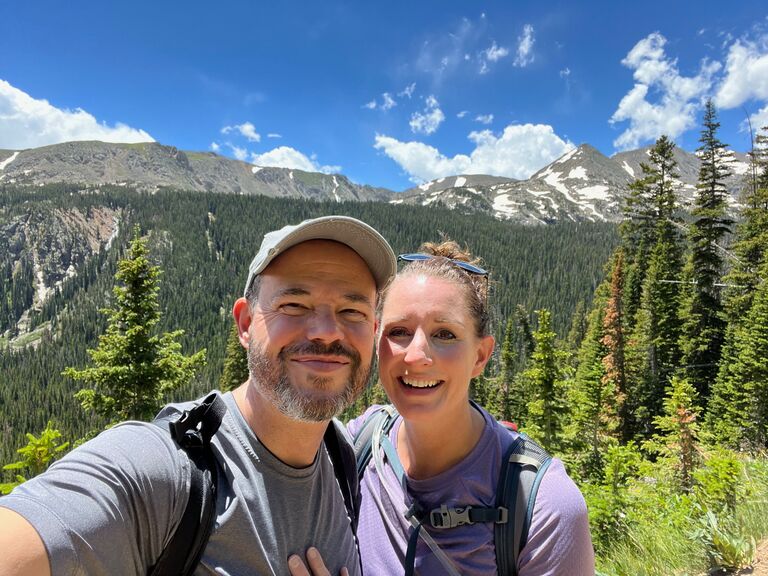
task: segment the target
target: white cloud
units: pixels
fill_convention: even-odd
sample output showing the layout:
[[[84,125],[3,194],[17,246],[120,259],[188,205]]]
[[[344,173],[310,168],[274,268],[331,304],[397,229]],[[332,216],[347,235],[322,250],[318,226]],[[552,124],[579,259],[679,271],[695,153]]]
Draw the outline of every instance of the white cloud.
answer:
[[[405,96],[410,99],[412,96],[414,92],[416,87],[416,83],[414,82],[407,86],[400,92],[399,91],[398,96],[402,97]]]
[[[567,67],[561,70],[560,70],[559,74],[561,78],[567,78],[570,76],[571,72],[571,70]]]
[[[385,111],[389,110],[397,105],[396,102],[389,93],[386,92],[382,94],[382,99],[383,101],[381,105],[381,110]]]
[[[215,141],[211,143],[210,148],[213,152],[219,152],[221,148],[221,146]]]
[[[114,127],[98,122],[94,116],[79,108],[71,110],[57,108],[44,99],[36,99],[0,78],[0,148],[13,149],[25,149],[71,141],[96,140],[115,143],[151,142],[155,140],[144,130],[135,129],[118,122]]]
[[[241,147],[235,146],[228,142],[227,145],[231,150],[236,159],[243,161],[247,160],[248,154],[247,149]]]
[[[497,46],[496,42],[494,41],[491,47],[488,48],[484,53],[486,59],[492,62],[496,62],[509,54],[509,50],[506,48]]]
[[[761,100],[768,100],[768,38],[763,38],[760,43],[741,41],[737,40],[729,49],[725,67],[725,77],[718,89],[715,98],[715,105],[724,108],[735,108],[752,99]]]
[[[379,105],[375,99],[363,105],[363,107],[370,110],[374,110],[379,109],[383,111],[387,111],[391,109],[397,105],[397,103],[391,95],[390,93],[386,92],[382,94],[382,101]]]
[[[408,173],[412,181],[418,183],[457,174],[489,174],[524,179],[572,148],[572,143],[557,136],[550,125],[508,125],[498,137],[489,130],[470,133],[468,137],[476,146],[469,155],[458,154],[452,158],[446,157],[435,148],[421,142],[402,142],[385,135],[376,135],[374,147],[384,152]]]
[[[475,119],[476,121],[487,125],[492,123],[494,118],[494,114],[489,114],[485,115],[478,115]]]
[[[633,76],[636,82],[632,89],[623,97],[610,120],[611,124],[629,120],[629,126],[613,143],[619,149],[637,148],[641,142],[652,141],[664,133],[673,139],[696,125],[696,112],[701,106],[701,99],[711,90],[713,76],[720,68],[720,63],[702,61],[699,73],[692,77],[684,77],[678,72],[676,60],[668,58],[664,49],[666,38],[656,31],[638,42],[622,61],[623,65],[633,70]],[[655,102],[650,102],[649,95],[654,97]]]
[[[228,134],[234,132],[238,132],[250,142],[261,142],[261,136],[257,133],[253,124],[249,122],[246,122],[242,124],[230,126],[226,126],[221,129],[221,134]]]
[[[421,133],[429,135],[436,131],[445,118],[444,114],[439,107],[439,103],[432,94],[426,100],[426,106],[423,113],[413,113],[409,124],[413,133]]]
[[[277,139],[282,138],[282,135],[278,133],[269,133],[268,132],[267,137],[273,139]]]
[[[534,28],[529,24],[525,24],[522,35],[518,38],[518,42],[516,56],[514,61],[514,65],[520,67],[525,67],[534,61],[533,47],[535,42],[534,33]]]
[[[767,105],[750,117],[751,124],[754,131],[761,130],[768,127],[768,105]]]
[[[457,118],[461,118],[465,117],[468,113],[468,111],[467,110],[463,110],[459,112],[456,114]]]
[[[341,166],[335,166],[319,165],[314,156],[310,157],[293,148],[285,146],[281,146],[262,154],[252,153],[251,158],[252,163],[259,166],[280,167],[302,170],[308,172],[337,173],[341,171]]]

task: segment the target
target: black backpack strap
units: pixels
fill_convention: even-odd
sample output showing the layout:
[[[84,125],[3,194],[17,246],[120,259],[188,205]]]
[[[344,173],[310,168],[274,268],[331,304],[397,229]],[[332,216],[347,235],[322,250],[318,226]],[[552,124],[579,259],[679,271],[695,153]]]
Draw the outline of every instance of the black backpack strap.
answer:
[[[199,562],[212,530],[215,518],[216,491],[218,474],[218,464],[211,450],[210,441],[218,429],[227,410],[226,404],[219,394],[213,393],[192,409],[185,411],[177,418],[169,420],[163,417],[152,422],[160,427],[169,429],[172,437],[189,458],[191,466],[190,491],[186,508],[177,527],[154,566],[149,571],[150,576],[180,576],[191,575]]]
[[[384,422],[382,429],[384,434],[388,434],[399,414],[392,404],[382,406],[365,420],[360,428],[357,432],[354,438],[353,445],[356,458],[356,466],[358,478],[362,478],[364,471],[372,456],[372,437],[377,424],[383,420]]]
[[[343,429],[343,425],[334,419],[329,423],[324,436],[324,441],[333,465],[334,473],[342,492],[346,509],[352,522],[353,531],[356,536],[361,499],[359,487],[359,480],[357,475],[355,454]]]
[[[501,464],[500,475],[496,493],[496,506],[506,508],[509,512],[509,521],[495,524],[494,532],[498,575],[503,576],[517,576],[517,562],[520,552],[526,544],[537,493],[541,481],[552,459],[547,452],[526,435],[520,434],[509,447]]]

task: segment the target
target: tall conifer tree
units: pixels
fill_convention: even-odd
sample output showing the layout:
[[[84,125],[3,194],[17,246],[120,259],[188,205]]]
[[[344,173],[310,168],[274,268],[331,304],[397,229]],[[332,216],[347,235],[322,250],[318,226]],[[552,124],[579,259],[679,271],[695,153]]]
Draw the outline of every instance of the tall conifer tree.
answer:
[[[717,138],[719,125],[712,100],[707,100],[700,140],[701,145],[697,150],[701,161],[695,206],[692,213],[695,219],[689,230],[690,258],[687,267],[686,279],[690,278],[691,285],[681,311],[683,322],[681,341],[683,373],[698,392],[702,407],[706,409],[712,384],[715,378],[725,335],[725,321],[723,317],[722,291],[719,285],[723,274],[723,258],[719,246],[733,222],[725,213],[727,192],[724,181],[731,173],[726,145]]]
[[[118,283],[113,289],[115,307],[102,310],[108,317],[107,332],[100,336],[97,348],[88,350],[93,366],[81,369],[70,367],[64,370],[63,374],[93,387],[80,389],[75,395],[85,410],[93,410],[111,422],[129,419],[151,419],[162,405],[166,393],[189,381],[205,362],[205,349],[188,356],[181,354],[181,345],[177,340],[184,332],[179,330],[158,335],[153,333],[160,319],[158,299],[160,268],[151,264],[147,247],[136,225],[127,257],[119,262],[115,277]]]
[[[533,336],[536,344],[529,367],[524,373],[532,398],[528,405],[528,420],[531,431],[547,450],[558,450],[562,443],[562,434],[568,409],[565,396],[565,386],[563,378],[564,353],[558,350],[556,344],[556,335],[551,326],[551,316],[549,310],[543,309],[537,311],[539,325]]]

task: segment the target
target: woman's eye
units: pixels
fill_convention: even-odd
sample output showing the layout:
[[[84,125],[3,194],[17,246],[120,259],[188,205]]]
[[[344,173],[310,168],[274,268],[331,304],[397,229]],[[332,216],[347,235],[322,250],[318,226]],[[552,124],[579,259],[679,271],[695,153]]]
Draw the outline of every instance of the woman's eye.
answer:
[[[439,339],[448,340],[455,339],[455,335],[449,330],[445,329],[440,329],[442,330],[437,331],[434,336]]]
[[[394,338],[399,338],[408,336],[409,334],[408,330],[404,328],[400,327],[390,328],[387,333],[389,337]]]

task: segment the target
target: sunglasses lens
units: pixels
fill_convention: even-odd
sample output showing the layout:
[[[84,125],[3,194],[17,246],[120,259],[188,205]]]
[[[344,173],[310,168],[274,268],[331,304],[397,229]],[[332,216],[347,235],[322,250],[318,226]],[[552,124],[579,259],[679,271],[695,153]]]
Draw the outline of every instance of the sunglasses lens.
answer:
[[[450,259],[453,264],[473,274],[481,275],[483,276],[488,275],[488,271],[484,270],[484,269],[464,261]],[[429,260],[433,258],[431,255],[419,253],[410,253],[408,254],[402,254],[398,256],[398,260],[408,262]]]

